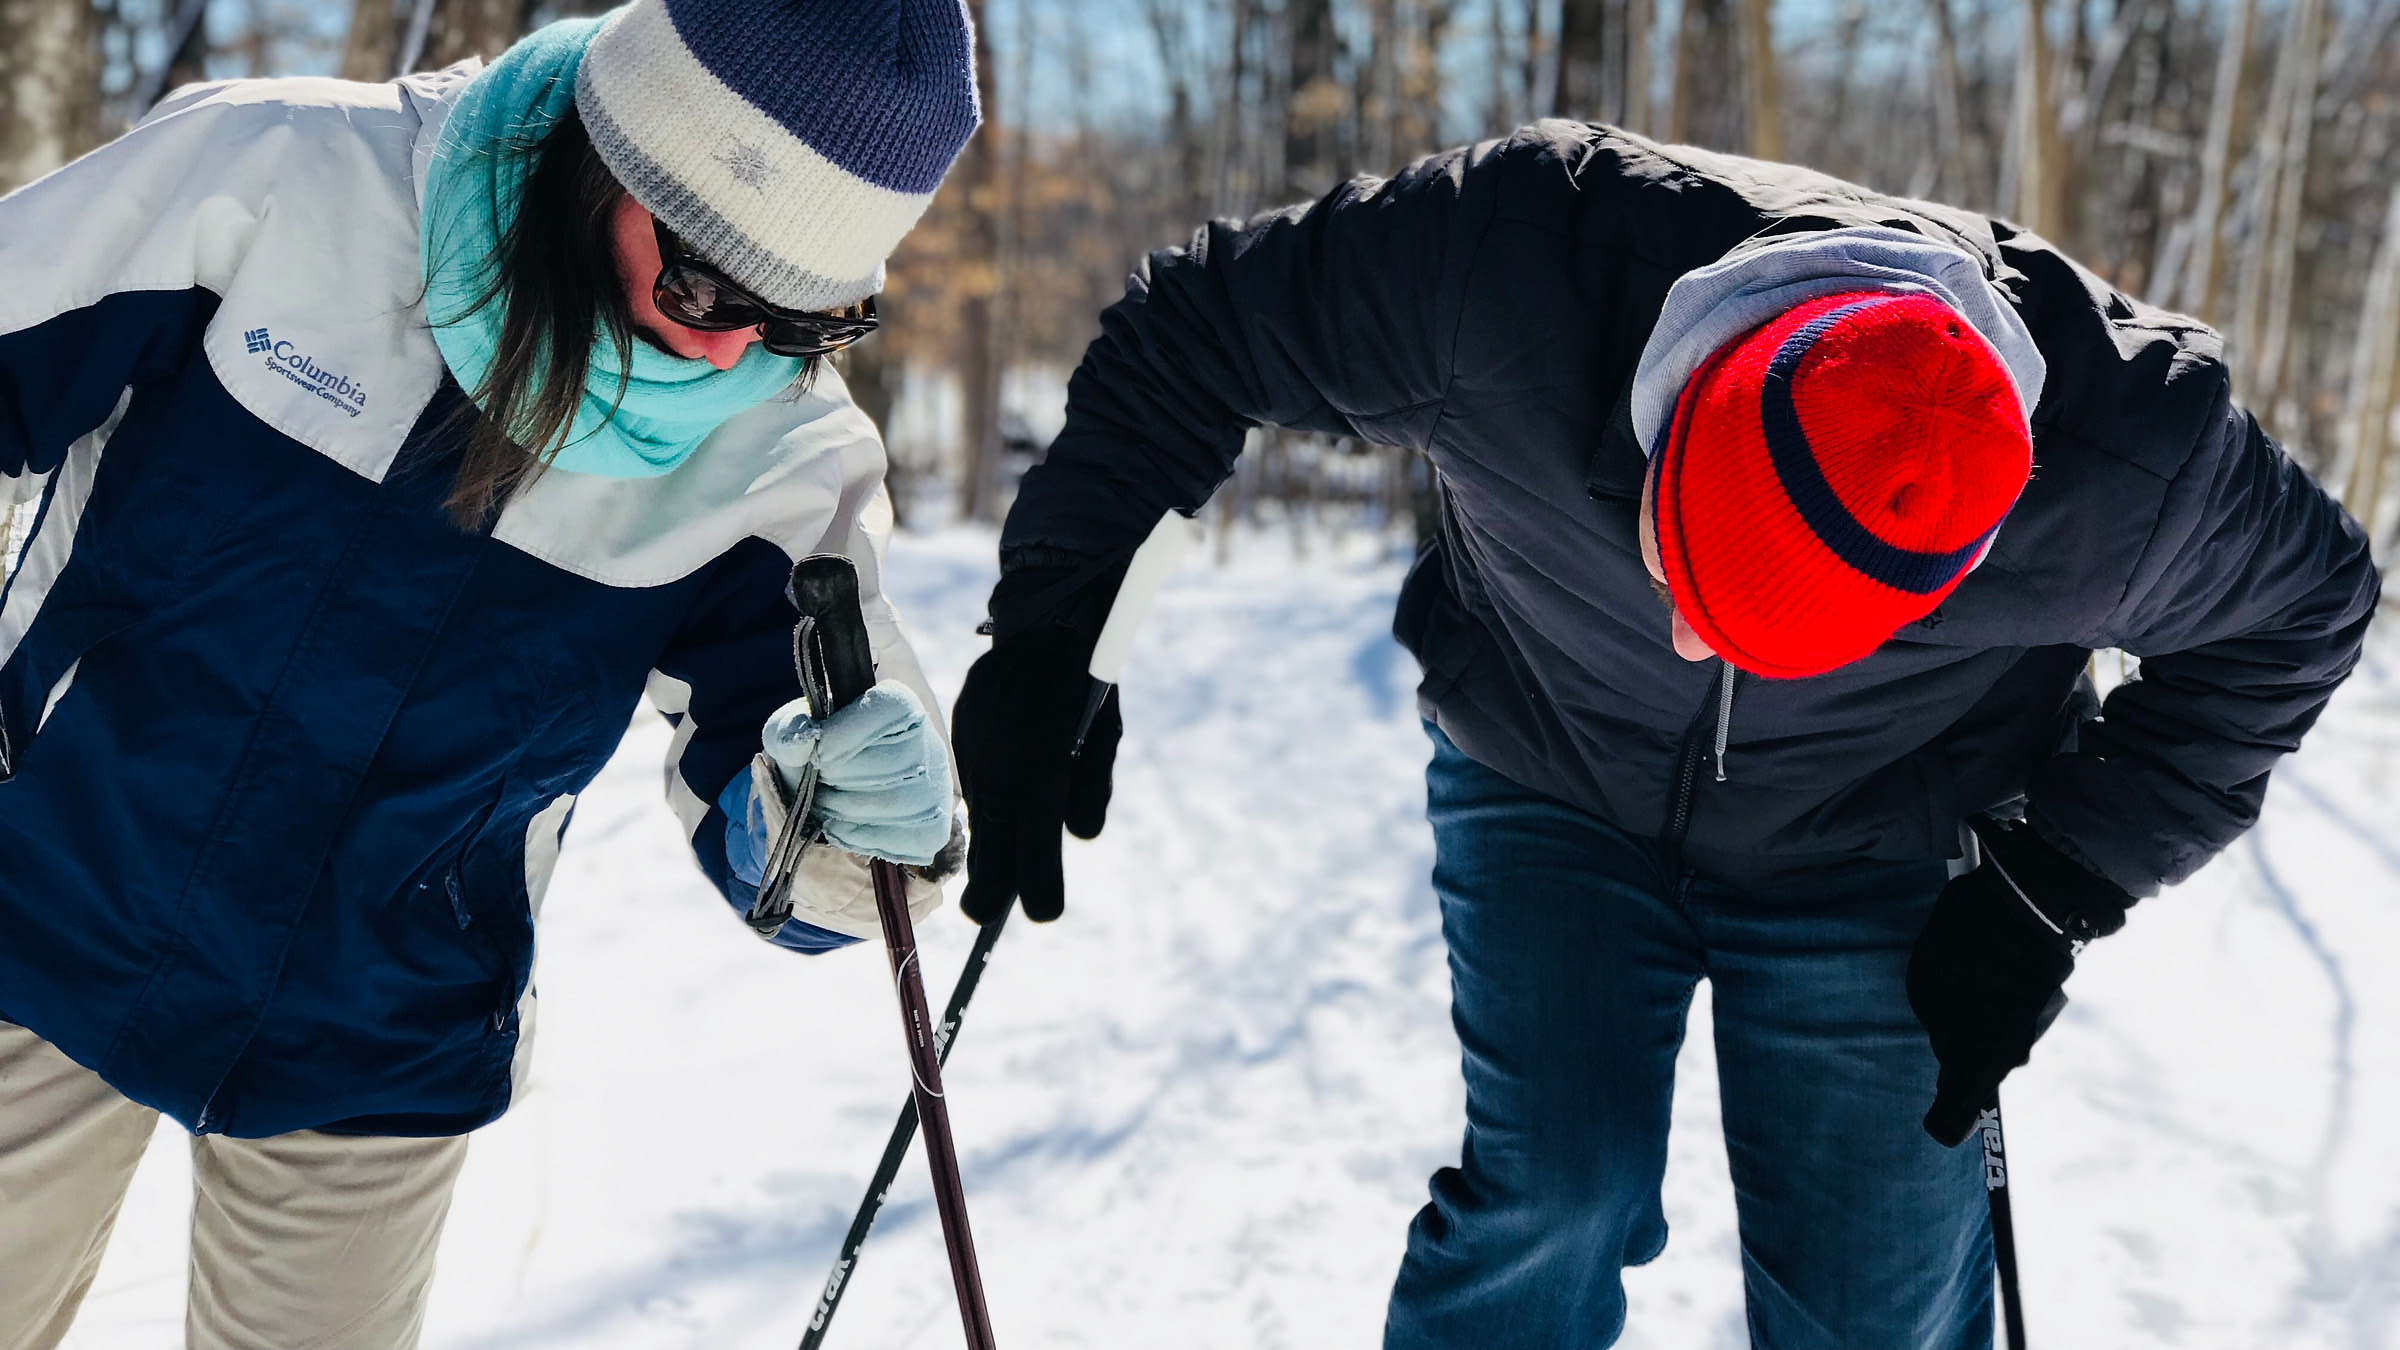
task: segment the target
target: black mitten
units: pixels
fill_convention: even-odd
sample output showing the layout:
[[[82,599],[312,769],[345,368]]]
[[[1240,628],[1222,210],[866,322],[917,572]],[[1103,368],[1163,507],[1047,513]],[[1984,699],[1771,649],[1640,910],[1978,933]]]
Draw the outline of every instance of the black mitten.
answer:
[[[960,903],[965,915],[987,924],[1021,898],[1027,918],[1046,923],[1063,913],[1062,828],[1081,838],[1095,838],[1104,825],[1122,724],[1116,693],[1111,690],[1077,755],[1070,752],[1090,691],[1089,661],[1124,569],[1122,562],[1108,568],[1029,569],[1005,575],[992,600],[994,647],[971,666],[954,709],[952,739],[970,824],[968,881]]]
[[[2022,825],[1980,820],[1974,825],[1984,853],[1981,865],[1947,885],[1911,955],[1906,988],[1912,1008],[1927,1032],[1940,1065],[1935,1101],[1923,1121],[1928,1134],[1948,1147],[1962,1142],[2008,1072],[2028,1061],[2032,1046],[2066,1004],[2063,987],[2083,943],[2121,928],[2132,896],[2071,860]]]

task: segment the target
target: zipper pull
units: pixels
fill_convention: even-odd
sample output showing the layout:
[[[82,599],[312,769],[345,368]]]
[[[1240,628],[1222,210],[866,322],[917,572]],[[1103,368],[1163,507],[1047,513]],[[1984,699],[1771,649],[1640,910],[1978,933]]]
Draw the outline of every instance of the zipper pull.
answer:
[[[1729,663],[1721,661],[1720,699],[1714,745],[1715,765],[1715,781],[1722,783],[1728,780],[1725,763],[1729,734],[1729,723],[1732,706],[1736,671]]]

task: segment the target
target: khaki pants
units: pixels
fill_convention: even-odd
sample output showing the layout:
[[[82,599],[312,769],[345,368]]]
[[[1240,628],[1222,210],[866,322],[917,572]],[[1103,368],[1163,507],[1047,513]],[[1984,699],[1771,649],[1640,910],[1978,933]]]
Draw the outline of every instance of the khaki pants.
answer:
[[[305,1132],[254,1141],[201,1135],[192,1140],[195,1190],[187,1319],[188,1350],[409,1350],[418,1340],[438,1240],[466,1145],[465,1138],[373,1138]],[[157,1113],[130,1101],[27,1030],[0,1021],[0,1350],[49,1350],[62,1340],[97,1270],[121,1203],[157,1120]]]

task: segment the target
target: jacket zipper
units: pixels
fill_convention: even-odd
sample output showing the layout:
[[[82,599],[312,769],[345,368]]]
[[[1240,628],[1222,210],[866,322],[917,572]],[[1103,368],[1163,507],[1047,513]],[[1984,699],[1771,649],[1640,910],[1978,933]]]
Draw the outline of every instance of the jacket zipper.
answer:
[[[1715,766],[1715,781],[1722,783],[1728,780],[1725,763],[1734,689],[1738,671],[1728,663],[1721,662],[1720,696],[1714,744]]]
[[[1718,691],[1704,700],[1696,711],[1679,748],[1674,792],[1661,838],[1671,849],[1680,850],[1688,832],[1699,775],[1706,752],[1700,733],[1713,711],[1715,715],[1714,744],[1717,782],[1727,781],[1724,764],[1734,683],[1737,672],[1728,664],[1723,664]]]

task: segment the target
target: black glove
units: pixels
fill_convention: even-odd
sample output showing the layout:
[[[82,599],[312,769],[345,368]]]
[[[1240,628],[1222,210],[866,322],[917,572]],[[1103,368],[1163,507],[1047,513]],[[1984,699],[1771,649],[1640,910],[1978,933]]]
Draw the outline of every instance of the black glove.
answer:
[[[1122,725],[1116,693],[1111,690],[1077,756],[1069,753],[1091,689],[1088,663],[1125,568],[1121,559],[1112,566],[1026,569],[1005,574],[991,601],[995,644],[971,666],[953,712],[953,747],[969,817],[968,881],[959,906],[976,923],[990,923],[1021,897],[1027,917],[1040,923],[1056,919],[1063,911],[1061,827],[1083,839],[1095,838],[1104,824]]]
[[[1910,1004],[1929,1037],[1940,1067],[1935,1099],[1923,1122],[1927,1133],[1947,1147],[1963,1141],[2009,1071],[2027,1062],[2032,1047],[2067,1002],[2062,987],[2084,942],[2121,928],[2132,896],[2070,859],[2022,825],[1981,819],[1973,823],[1984,853],[1980,866],[1946,885],[1912,953],[1905,981]]]

